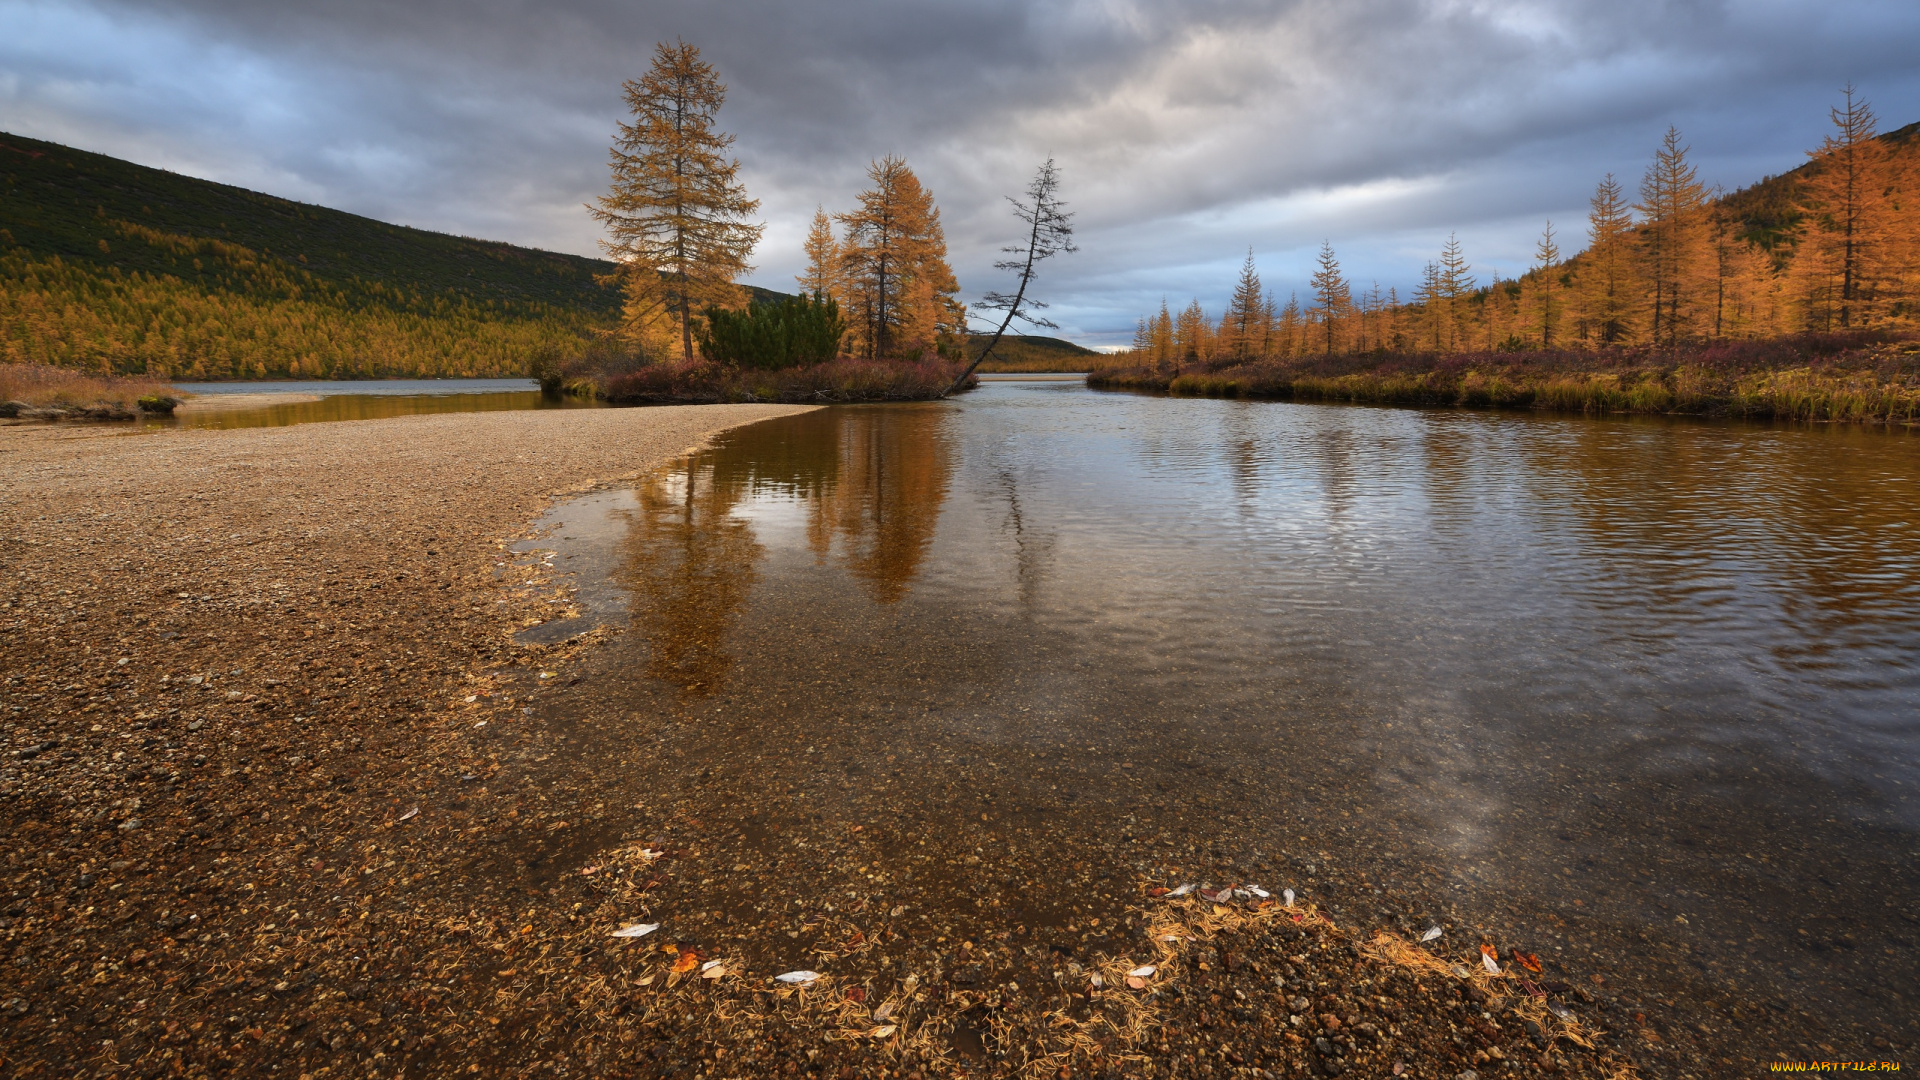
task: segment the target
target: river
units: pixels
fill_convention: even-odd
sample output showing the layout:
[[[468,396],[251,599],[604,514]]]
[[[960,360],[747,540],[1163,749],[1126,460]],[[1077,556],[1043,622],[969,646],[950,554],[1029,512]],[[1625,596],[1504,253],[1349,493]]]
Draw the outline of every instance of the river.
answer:
[[[1884,430],[1198,400],[1097,393],[1076,384],[1006,381],[941,404],[836,408],[743,428],[636,489],[560,506],[540,542],[627,633],[586,656],[586,691],[564,709],[586,732],[566,765],[587,783],[638,793],[639,828],[693,829],[754,874],[705,883],[695,904],[731,921],[773,891],[876,891],[927,914],[930,939],[1016,926],[1096,948],[1144,881],[1250,881],[1295,889],[1345,922],[1492,940],[1537,951],[1558,977],[1676,1017],[1675,1062],[1799,1049],[1866,1056],[1876,1039],[1915,1042],[1920,816],[1920,438]],[[899,839],[857,860],[806,856],[862,823]],[[928,846],[965,855],[930,869],[904,854]],[[608,739],[642,755],[609,765]]]

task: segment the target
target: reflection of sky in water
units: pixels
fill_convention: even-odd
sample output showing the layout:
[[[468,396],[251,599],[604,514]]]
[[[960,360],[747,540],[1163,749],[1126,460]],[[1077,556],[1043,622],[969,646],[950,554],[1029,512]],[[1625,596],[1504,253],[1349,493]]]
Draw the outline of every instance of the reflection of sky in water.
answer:
[[[751,426],[638,490],[617,556],[634,612],[616,667],[634,716],[683,712],[739,717],[773,748],[792,732],[863,761],[863,738],[898,738],[930,792],[998,787],[1000,799],[1038,807],[1066,857],[1128,858],[1088,851],[1141,825],[1277,858],[1304,882],[1302,836],[1431,910],[1501,910],[1556,938],[1577,915],[1584,934],[1659,932],[1706,958],[1718,980],[1794,979],[1810,902],[1870,938],[1892,909],[1850,907],[1840,885],[1910,897],[1920,721],[1920,542],[1910,524],[1920,441],[1900,432],[1146,398],[1046,384],[997,383],[940,406],[843,407]],[[1823,952],[1819,974],[1866,994],[1905,962],[1892,952]],[[1037,754],[1057,753],[1044,784],[1030,773]],[[969,757],[982,773],[942,773]]]

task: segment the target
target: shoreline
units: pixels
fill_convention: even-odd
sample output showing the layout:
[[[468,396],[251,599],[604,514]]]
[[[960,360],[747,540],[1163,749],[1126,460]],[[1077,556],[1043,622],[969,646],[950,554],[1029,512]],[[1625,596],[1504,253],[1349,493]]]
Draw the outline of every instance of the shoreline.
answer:
[[[0,457],[16,478],[16,542],[0,617],[13,757],[0,759],[0,816],[14,841],[7,955],[16,977],[0,1022],[0,1052],[16,1076],[104,1075],[118,1067],[266,1076],[268,1062],[343,1075],[487,1071],[757,1076],[796,1070],[844,1075],[1355,1075],[1450,1080],[1467,1069],[1546,1068],[1568,1076],[1618,1075],[1597,994],[1565,985],[1479,971],[1475,943],[1441,939],[1439,955],[1335,928],[1312,908],[1253,893],[1154,895],[1181,882],[1123,884],[1124,911],[1068,946],[1025,937],[1006,914],[987,913],[932,940],[873,895],[763,898],[799,912],[795,940],[764,939],[727,917],[624,940],[609,932],[652,911],[651,892],[700,895],[701,876],[752,874],[750,865],[712,863],[730,829],[750,830],[758,808],[735,803],[716,819],[661,825],[576,784],[582,759],[622,771],[625,755],[653,753],[645,724],[597,729],[568,705],[599,638],[548,647],[514,645],[511,636],[569,598],[533,557],[508,550],[558,498],[623,485],[735,425],[808,410],[774,405],[443,415],[241,430],[174,429],[131,441],[99,428],[14,429],[0,436]],[[825,974],[805,986],[766,981],[799,957]],[[692,778],[639,800],[660,809],[700,788]],[[910,839],[876,827],[850,841],[851,852]]]
[[[218,394],[190,394],[173,411],[174,415],[188,415],[274,407],[272,406],[318,402],[323,399],[321,395],[301,392],[269,392]]]

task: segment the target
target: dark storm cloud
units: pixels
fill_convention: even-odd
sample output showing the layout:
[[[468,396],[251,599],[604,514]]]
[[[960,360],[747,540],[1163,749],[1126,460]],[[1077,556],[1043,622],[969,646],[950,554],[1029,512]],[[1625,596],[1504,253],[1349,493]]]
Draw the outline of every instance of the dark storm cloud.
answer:
[[[781,288],[799,265],[799,241],[814,206],[845,207],[872,157],[902,153],[940,197],[960,277],[972,295],[992,285],[989,263],[1007,224],[1001,201],[1048,152],[1061,160],[1082,225],[1082,254],[1061,265],[1048,288],[1066,327],[1087,341],[1123,336],[1138,310],[1197,294],[1215,306],[1249,245],[1271,281],[1296,282],[1321,238],[1332,239],[1355,278],[1403,285],[1455,228],[1484,273],[1517,271],[1547,215],[1576,238],[1586,193],[1607,170],[1633,180],[1668,122],[1686,131],[1708,178],[1734,186],[1796,164],[1842,82],[1860,83],[1892,127],[1920,117],[1920,8],[1910,3],[1698,3],[1652,0],[1301,0],[1294,2],[791,3],[361,2],[287,4],[210,0],[61,4],[0,0],[0,97],[8,128],[413,224],[585,252],[596,237],[580,206],[604,184],[605,141],[620,113],[619,83],[643,70],[654,42],[682,38],[699,45],[732,88],[724,117],[769,227],[759,281]]]

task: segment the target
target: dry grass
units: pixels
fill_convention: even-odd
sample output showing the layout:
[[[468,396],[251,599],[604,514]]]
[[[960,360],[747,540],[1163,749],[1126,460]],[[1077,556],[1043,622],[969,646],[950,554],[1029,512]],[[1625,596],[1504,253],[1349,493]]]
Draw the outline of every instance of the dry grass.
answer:
[[[1095,388],[1160,391],[1180,395],[1241,397],[1440,407],[1523,408],[1562,412],[1721,415],[1763,419],[1888,423],[1920,423],[1920,341],[1867,334],[1802,336],[1771,341],[1658,349],[1433,355],[1375,355],[1192,365],[1176,372],[1115,369],[1096,372],[1088,381]]]
[[[141,376],[112,376],[41,365],[0,363],[0,402],[8,406],[8,414],[49,419],[68,418],[131,418],[143,410],[143,399],[157,406],[145,411],[169,411],[178,400],[177,392],[165,381]]]

